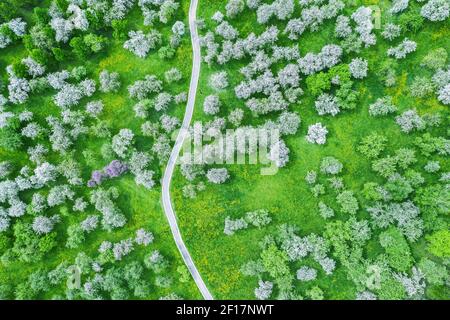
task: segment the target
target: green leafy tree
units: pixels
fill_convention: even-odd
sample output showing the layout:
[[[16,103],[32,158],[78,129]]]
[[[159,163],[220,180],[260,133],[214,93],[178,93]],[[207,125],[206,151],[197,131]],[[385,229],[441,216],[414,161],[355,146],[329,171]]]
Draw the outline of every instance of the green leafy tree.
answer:
[[[423,59],[421,65],[433,70],[436,70],[440,68],[444,68],[446,64],[448,56],[447,50],[444,48],[436,48],[438,49],[431,50]]]
[[[417,189],[414,200],[420,208],[422,217],[424,221],[425,230],[434,231],[446,228],[448,224],[445,220],[445,216],[450,212],[450,190],[441,184],[435,184]]]
[[[33,10],[33,20],[38,24],[46,24],[48,23],[50,18],[48,13],[48,9],[44,7],[35,7]]]
[[[177,267],[177,271],[180,276],[179,279],[180,282],[185,283],[189,282],[191,278],[190,274],[188,270],[184,265],[181,265]]]
[[[12,297],[13,289],[11,285],[6,282],[6,278],[5,280],[2,279],[0,286],[0,300],[7,300],[12,299]]]
[[[163,46],[158,50],[158,54],[159,58],[166,60],[172,59],[175,55],[176,50],[175,49],[170,47],[171,46]]]
[[[2,253],[6,251],[11,246],[12,240],[6,233],[0,233],[0,252]]]
[[[315,74],[311,75],[306,78],[306,82],[308,90],[315,96],[319,95],[325,91],[330,90],[331,86],[331,84],[330,79],[328,74],[324,72],[322,72]]]
[[[444,229],[434,232],[433,234],[426,236],[428,243],[428,250],[434,255],[438,257],[445,258],[450,258],[450,232],[448,229]]]
[[[340,88],[336,91],[336,97],[338,100],[339,107],[342,109],[351,110],[355,109],[357,105],[357,103],[359,96],[359,92],[355,90],[352,89],[353,83],[350,81],[346,81],[348,82],[343,83]]]
[[[22,146],[23,145],[21,137],[21,135],[12,128],[8,127],[0,130],[0,147],[10,151],[15,151],[19,150]]]
[[[12,68],[15,75],[20,78],[26,78],[27,76],[27,67],[20,61],[16,61],[12,64]]]
[[[113,32],[113,36],[115,39],[122,40],[126,38],[127,34],[127,24],[126,20],[113,20],[111,24],[112,26]]]
[[[379,238],[381,246],[385,249],[386,254],[388,263],[391,267],[397,271],[402,272],[406,272],[410,270],[413,264],[413,259],[410,248],[406,240],[401,232],[395,227],[391,227],[380,234]]]
[[[350,254],[352,250],[351,249],[352,231],[351,233],[350,225],[348,221],[344,222],[339,220],[333,221],[326,224],[325,227],[324,237],[327,239],[329,244],[334,248],[333,253],[341,262],[347,262]]]
[[[288,264],[288,256],[284,252],[280,250],[274,245],[271,245],[261,253],[261,257],[264,268],[269,274],[272,278],[280,278],[286,275],[290,272]]]
[[[50,289],[49,280],[47,276],[47,272],[46,271],[42,269],[38,269],[29,275],[28,280],[30,287],[33,291],[33,292],[37,294],[48,291]]]
[[[363,192],[362,190],[364,197],[368,200],[375,201],[379,201],[383,199],[383,197],[381,193],[380,192],[380,186],[378,183],[372,182],[367,182],[369,183],[365,183],[363,187]]]
[[[45,51],[41,49],[36,49],[38,48],[31,50],[30,55],[31,58],[37,62],[43,65],[48,65],[49,63],[49,58],[50,58],[49,54]]]
[[[89,50],[89,53],[97,53],[99,52],[105,47],[107,39],[105,37],[97,35],[91,33],[84,36],[83,39],[84,43]]]
[[[373,133],[369,135],[365,137],[364,137],[357,148],[357,150],[365,156],[370,159],[376,158],[385,150],[387,141],[387,138],[383,135],[375,133]]]
[[[61,62],[63,62],[64,61],[66,56],[64,52],[61,48],[54,47],[53,49],[52,47],[52,52],[54,57],[56,61]]]
[[[82,37],[74,37],[70,40],[69,44],[75,54],[78,58],[82,59],[86,58],[89,52],[89,48],[88,47],[85,43]]]
[[[351,75],[349,67],[347,64],[340,64],[333,67],[328,71],[328,75],[330,80],[334,79],[338,81],[339,84],[344,84],[350,81],[351,77]]]
[[[383,177],[387,178],[396,172],[396,169],[397,159],[393,157],[389,156],[387,156],[387,157],[375,160],[372,163],[372,169],[376,172]]]
[[[69,248],[76,248],[84,242],[85,238],[84,232],[81,228],[80,225],[74,224],[70,225],[67,229],[67,235],[68,235],[66,243],[66,247]]]
[[[399,19],[399,23],[403,30],[408,31],[410,31],[415,33],[419,31],[422,27],[424,22],[423,18],[418,11],[414,10],[414,11],[411,10],[401,15]]]
[[[381,283],[381,288],[376,291],[380,300],[401,300],[405,298],[406,297],[406,293],[404,288],[403,285],[391,276],[390,275],[386,277],[385,276]]]
[[[25,282],[26,283],[21,283],[16,286],[15,291],[15,296],[16,300],[32,300],[36,298],[36,296],[35,292],[31,289],[29,283]]]
[[[385,185],[385,189],[390,192],[390,196],[391,195],[393,200],[397,201],[401,201],[407,199],[409,195],[413,192],[413,189],[411,185],[407,179],[399,175],[393,175]]]
[[[419,268],[425,275],[426,280],[429,284],[434,285],[442,285],[446,282],[445,281],[448,276],[446,267],[435,262],[434,261],[427,258],[422,258],[419,263],[418,266]]]
[[[343,213],[356,214],[359,208],[358,202],[356,198],[355,199],[354,194],[351,190],[348,190],[341,192],[336,198],[337,203],[341,206],[341,210]]]
[[[324,298],[324,293],[322,289],[317,286],[315,286],[310,289],[306,291],[306,295],[312,300],[323,300]]]

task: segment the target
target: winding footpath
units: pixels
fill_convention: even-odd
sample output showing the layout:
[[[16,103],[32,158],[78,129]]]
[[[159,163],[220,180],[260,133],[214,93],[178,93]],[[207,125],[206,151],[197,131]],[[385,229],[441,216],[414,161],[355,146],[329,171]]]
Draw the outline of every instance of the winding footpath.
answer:
[[[173,237],[185,263],[202,295],[205,300],[213,300],[212,296],[205,284],[191,257],[187,248],[182,238],[177,222],[177,218],[173,209],[172,202],[170,196],[170,184],[177,160],[179,154],[185,138],[185,134],[189,128],[193,113],[198,83],[200,71],[201,60],[200,43],[197,31],[196,22],[196,13],[198,0],[191,0],[189,11],[189,23],[193,52],[193,62],[190,85],[186,110],[182,124],[163,176],[162,183],[162,200],[164,211],[169,223]]]

